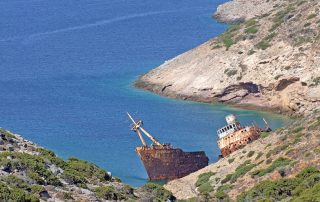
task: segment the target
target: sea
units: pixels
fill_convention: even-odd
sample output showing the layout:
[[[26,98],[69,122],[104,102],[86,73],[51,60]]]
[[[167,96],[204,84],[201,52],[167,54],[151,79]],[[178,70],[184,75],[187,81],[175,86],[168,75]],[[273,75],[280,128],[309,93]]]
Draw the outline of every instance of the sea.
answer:
[[[133,82],[141,75],[158,66],[167,60],[199,45],[207,40],[224,32],[229,25],[218,23],[211,17],[218,5],[226,0],[123,0],[0,0],[0,127],[5,128],[53,151],[62,158],[77,157],[94,163],[122,179],[122,181],[135,187],[145,184],[148,180],[147,174],[139,158],[135,152],[135,147],[141,145],[138,135],[130,130],[130,122],[126,113],[131,113],[134,118],[143,120],[145,129],[162,143],[169,143],[186,151],[204,150],[208,156],[211,163],[217,161],[219,153],[216,130],[225,125],[225,115],[235,114],[242,123],[248,125],[254,122],[263,126],[262,118],[267,119],[273,129],[278,128],[289,122],[288,118],[273,114],[237,109],[219,104],[206,104],[168,99],[133,87]]]

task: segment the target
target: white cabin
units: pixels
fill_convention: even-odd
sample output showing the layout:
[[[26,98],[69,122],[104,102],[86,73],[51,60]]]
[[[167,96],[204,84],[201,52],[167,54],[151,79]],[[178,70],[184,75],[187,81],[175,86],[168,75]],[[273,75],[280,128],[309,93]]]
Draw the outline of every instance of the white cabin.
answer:
[[[226,120],[228,124],[224,127],[218,130],[217,129],[217,133],[219,138],[220,139],[224,137],[241,129],[242,127],[241,125],[237,120],[235,115],[228,115],[227,117],[226,115]]]

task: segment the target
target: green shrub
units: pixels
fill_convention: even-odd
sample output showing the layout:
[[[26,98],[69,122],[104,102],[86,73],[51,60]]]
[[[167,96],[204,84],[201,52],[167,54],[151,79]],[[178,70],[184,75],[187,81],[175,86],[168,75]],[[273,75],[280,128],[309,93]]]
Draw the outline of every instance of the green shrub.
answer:
[[[256,26],[253,26],[245,29],[245,33],[250,34],[255,34],[259,31],[258,30]]]
[[[247,155],[248,158],[252,157],[255,153],[255,151],[250,151]]]
[[[303,134],[299,133],[295,135],[294,138],[294,140],[290,143],[293,145],[299,143],[301,140],[302,135]]]
[[[296,180],[284,179],[279,180],[274,182],[270,181],[265,181],[260,183],[250,190],[239,195],[237,199],[237,201],[241,202],[248,201],[257,201],[261,200],[272,201],[280,201],[288,197],[291,193],[293,189],[297,186],[299,182]]]
[[[27,192],[22,189],[14,187],[10,187],[10,188],[5,184],[2,182],[0,182],[0,201],[12,201],[31,202],[38,202],[39,200],[37,197]]]
[[[245,25],[247,27],[251,27],[256,25],[257,23],[258,22],[254,19],[251,19],[247,21]]]
[[[107,173],[107,172],[101,169],[95,165],[86,161],[81,160],[74,158],[69,158],[69,159],[64,167],[65,170],[62,176],[66,181],[72,184],[76,184],[82,187],[85,187],[85,184],[89,181],[94,181],[99,180],[103,182],[106,182],[111,180],[110,176]]]
[[[172,196],[172,193],[164,188],[163,186],[157,184],[151,183],[146,183],[142,188],[142,190],[146,191],[152,195],[155,199],[157,201],[165,201]]]
[[[216,174],[217,173],[214,173],[210,171],[210,172],[200,174],[198,177],[197,181],[195,185],[197,186],[195,187],[198,187],[205,183],[209,181],[210,177]]]
[[[318,78],[314,78],[313,81],[313,82],[310,86],[310,87],[315,86],[316,86],[320,85],[320,77],[316,77]]]
[[[304,27],[308,27],[312,24],[309,22],[305,24],[304,23]]]
[[[281,200],[289,201],[286,199],[291,199],[290,201],[300,202],[301,201],[316,201],[320,199],[320,172],[316,168],[310,167],[300,172],[295,178],[283,179],[278,180],[274,181],[264,181],[258,184],[246,192],[242,193],[237,197],[237,201],[241,202],[248,201],[283,201]]]
[[[97,197],[107,200],[118,200],[118,196],[116,192],[114,187],[112,186],[100,186],[102,187],[97,187],[95,190],[95,192],[97,196]]]
[[[246,161],[242,164],[237,167],[234,173],[230,174],[227,175],[223,181],[223,183],[230,181],[232,183],[234,183],[238,178],[242,176],[248,172],[253,168],[256,166],[253,164],[251,164],[250,160],[248,160]]]
[[[231,164],[235,159],[234,158],[230,158],[229,160],[228,158],[228,163]]]
[[[261,138],[265,138],[269,136],[271,133],[269,132],[261,132],[260,135]]]
[[[252,49],[248,52],[248,55],[252,55],[257,52]]]
[[[301,190],[300,194],[292,199],[291,201],[293,202],[310,201],[319,201],[320,197],[320,184],[318,184],[311,188],[308,188]]]
[[[30,190],[31,188],[25,181],[13,175],[9,175],[9,176],[2,178],[1,181],[6,182],[7,185],[11,187],[20,188],[26,190]]]
[[[266,164],[268,164],[272,163],[273,160],[269,158],[267,159],[266,160]]]
[[[297,127],[291,131],[293,132],[291,133],[299,133],[300,132],[305,128],[302,126],[298,127]]]
[[[230,77],[236,75],[238,71],[235,69],[227,69],[223,72],[229,76],[227,77]]]
[[[262,40],[262,41],[257,44],[256,43],[256,48],[263,50],[266,50],[270,45],[268,41],[264,40]]]
[[[272,162],[272,165],[271,165],[265,169],[258,170],[252,173],[251,175],[254,176],[263,176],[274,171],[276,169],[280,167],[282,167],[290,164],[291,160],[290,160],[286,158],[281,157]]]
[[[222,191],[219,191],[215,193],[214,196],[218,199],[223,200],[224,199],[228,199],[229,197],[226,193]]]
[[[16,136],[8,131],[2,128],[0,128],[0,134],[2,134],[6,136],[8,138],[16,139]]]
[[[198,188],[198,190],[200,194],[207,194],[213,191],[213,187],[211,186],[210,182],[205,182],[207,183],[201,184]]]
[[[213,48],[210,49],[214,50],[212,49],[218,49],[222,47],[222,46],[218,44],[211,47]]]
[[[35,184],[36,185],[32,185],[31,190],[32,193],[37,194],[38,194],[46,190],[43,186]]]
[[[261,152],[259,152],[256,157],[255,160],[257,160],[264,154]]]
[[[41,156],[26,154],[27,153],[11,152],[2,152],[4,153],[0,153],[0,165],[1,165],[7,168],[4,169],[14,170],[14,169],[26,171],[27,175],[38,183],[40,184],[44,184],[46,180],[46,182],[51,185],[58,186],[62,185],[61,183],[50,170],[47,169],[47,166],[45,161]],[[7,159],[8,156],[12,156],[13,160],[9,161]]]
[[[242,27],[240,25],[232,25],[228,28],[227,32],[230,32],[228,33],[237,31]]]
[[[72,200],[73,198],[70,192],[64,192],[63,197],[64,199],[68,200]]]
[[[309,20],[316,17],[318,15],[315,13],[311,14],[306,18]]]
[[[284,9],[276,13],[273,19],[273,24],[270,30],[268,30],[272,32],[276,29],[281,25],[284,21],[285,16],[291,12],[294,11],[294,6],[291,4],[289,5]]]
[[[278,34],[274,32],[272,32],[272,33],[265,37],[264,40],[268,41],[269,42]]]
[[[43,148],[38,148],[37,150],[42,156],[42,157],[47,159],[51,161],[50,162],[62,168],[64,168],[66,166],[66,162],[62,159],[56,156],[54,152]]]
[[[218,187],[215,194],[214,195],[217,199],[222,200],[229,201],[229,196],[224,192],[232,188],[232,185],[223,185],[219,187]]]
[[[87,188],[86,183],[88,182],[85,176],[81,173],[71,169],[66,169],[63,174],[62,177],[70,184],[74,184],[83,188]]]
[[[236,43],[234,39],[233,40],[234,36],[234,33],[232,32],[227,32],[219,36],[219,40],[222,41],[222,42],[226,48],[227,50],[233,45]]]
[[[266,154],[266,158],[270,158],[270,157],[273,152],[273,150],[271,150]]]
[[[308,130],[314,130],[319,127],[320,127],[320,117],[318,118],[317,118],[315,122],[310,125],[309,124]]]
[[[225,184],[226,182],[230,181],[230,180],[232,176],[232,174],[228,174],[228,176],[227,174],[225,178],[221,180],[221,184]]]

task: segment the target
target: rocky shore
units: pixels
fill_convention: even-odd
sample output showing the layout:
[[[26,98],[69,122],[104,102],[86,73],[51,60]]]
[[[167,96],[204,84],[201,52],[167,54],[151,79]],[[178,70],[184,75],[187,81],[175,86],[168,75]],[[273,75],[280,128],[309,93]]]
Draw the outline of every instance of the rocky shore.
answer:
[[[271,111],[298,116],[305,116],[320,108],[320,39],[319,25],[320,17],[318,11],[320,6],[318,1],[282,0],[273,1],[263,0],[234,0],[220,6],[214,16],[224,22],[239,23],[232,26],[222,35],[212,39],[196,48],[180,55],[166,62],[157,68],[142,76],[135,82],[135,86],[161,95],[179,99],[211,103],[212,102],[220,102],[246,108]]]
[[[164,189],[162,186],[154,184],[147,184],[140,188],[134,188],[121,182],[117,177],[113,177],[112,174],[91,163],[75,158],[70,158],[66,161],[58,157],[51,151],[37,145],[23,138],[19,135],[15,134],[0,128],[0,201],[101,201],[141,201],[166,200],[172,196],[170,192]]]

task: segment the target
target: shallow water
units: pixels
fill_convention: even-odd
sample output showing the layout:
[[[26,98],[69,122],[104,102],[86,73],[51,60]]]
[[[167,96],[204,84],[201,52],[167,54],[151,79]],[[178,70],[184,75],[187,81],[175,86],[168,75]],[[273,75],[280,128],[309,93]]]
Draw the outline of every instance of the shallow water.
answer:
[[[198,150],[205,150],[211,162],[216,160],[219,153],[216,142],[216,129],[225,125],[224,116],[230,113],[235,113],[243,123],[251,124],[253,120],[262,124],[261,116],[267,118],[273,128],[278,128],[288,120],[283,117],[266,113],[235,109],[221,105],[213,105],[178,101],[165,98],[133,88],[132,83],[137,76],[153,68],[167,60],[196,46],[226,29],[226,25],[216,23],[211,17],[214,10],[223,0],[180,1],[176,0],[149,1],[111,0],[1,0],[0,5],[0,98],[1,127],[7,128],[43,146],[50,148],[63,158],[74,156],[91,161],[119,176],[125,182],[138,187],[147,181],[147,175],[134,150],[136,146],[141,144],[138,137],[130,131],[127,111],[144,120],[145,128],[162,142],[168,142],[187,151]]]

